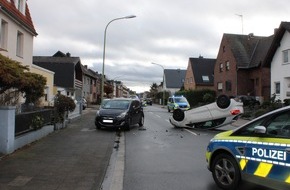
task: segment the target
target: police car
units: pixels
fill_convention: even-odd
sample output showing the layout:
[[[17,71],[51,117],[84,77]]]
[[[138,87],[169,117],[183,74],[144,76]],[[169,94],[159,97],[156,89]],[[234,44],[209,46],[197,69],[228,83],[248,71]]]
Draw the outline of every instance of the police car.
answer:
[[[190,109],[190,105],[185,97],[181,96],[171,96],[173,97],[169,97],[167,104],[168,112],[172,111],[177,109],[186,110]]]
[[[290,189],[290,106],[288,106],[266,114],[234,130],[223,132],[215,136],[210,142],[207,148],[206,157],[208,168],[212,173],[213,179],[220,188],[229,190],[232,189],[236,189],[239,184],[242,180],[248,181],[276,189],[282,189],[280,190]]]

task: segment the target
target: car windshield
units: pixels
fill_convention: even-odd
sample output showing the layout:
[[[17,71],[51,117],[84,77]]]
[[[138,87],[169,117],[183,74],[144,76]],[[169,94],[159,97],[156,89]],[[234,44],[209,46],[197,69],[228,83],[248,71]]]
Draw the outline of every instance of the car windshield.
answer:
[[[177,97],[179,98],[175,98],[175,102],[178,103],[187,103],[187,102],[186,98],[182,97]]]
[[[105,109],[128,109],[130,101],[128,100],[109,100],[105,102],[103,102],[102,108]]]

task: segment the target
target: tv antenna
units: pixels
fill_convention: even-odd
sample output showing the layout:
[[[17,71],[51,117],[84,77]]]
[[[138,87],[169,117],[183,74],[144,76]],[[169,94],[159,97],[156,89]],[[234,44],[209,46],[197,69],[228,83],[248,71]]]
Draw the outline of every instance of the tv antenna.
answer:
[[[235,14],[241,18],[242,30],[242,35],[243,33],[243,15],[241,14]]]

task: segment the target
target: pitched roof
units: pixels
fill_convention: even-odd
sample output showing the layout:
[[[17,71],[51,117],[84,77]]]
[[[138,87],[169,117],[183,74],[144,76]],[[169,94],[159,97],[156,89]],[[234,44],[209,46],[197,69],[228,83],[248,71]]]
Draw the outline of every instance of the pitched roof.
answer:
[[[183,84],[185,78],[186,70],[176,69],[164,69],[165,80],[166,84],[166,88],[181,88]]]
[[[54,81],[55,85],[65,87],[73,88],[74,86],[75,72],[75,68],[76,66],[81,67],[80,64],[81,66],[80,58],[78,57],[70,57],[66,56],[64,57],[58,52],[59,53],[52,55],[54,56],[33,56],[33,64],[37,65],[44,68],[55,72],[54,78],[55,80]]]
[[[78,57],[72,57],[71,58],[70,53],[64,54],[63,52],[59,51],[52,56],[33,56],[33,62],[38,63],[62,63],[73,64],[75,65],[79,63],[80,62],[80,58]]]
[[[280,45],[280,41],[281,41],[283,36],[286,31],[290,32],[290,22],[281,22],[279,27],[276,31],[274,35],[273,39],[266,56],[265,61],[265,66],[270,68],[272,60],[274,55],[275,54],[277,49]]]
[[[273,38],[273,36],[265,37],[259,36],[255,36],[252,34],[246,35],[228,34],[224,34],[224,36],[223,36],[227,41],[235,58],[237,63],[237,67],[240,68],[244,69],[256,67],[263,63],[267,52],[269,48]]]
[[[11,17],[24,26],[28,31],[32,33],[32,35],[36,36],[37,34],[36,30],[35,30],[34,26],[30,13],[27,3],[26,2],[25,11],[25,15],[20,12],[16,7],[14,1],[15,0],[10,0],[10,2],[6,0],[0,0],[0,3],[1,11],[9,17]]]
[[[194,78],[197,85],[213,85],[214,79],[213,75],[214,71],[214,67],[215,65],[216,59],[212,59],[200,57],[198,58],[189,58],[189,62],[190,62]],[[203,76],[204,77],[208,77],[209,80],[208,81],[204,80]]]

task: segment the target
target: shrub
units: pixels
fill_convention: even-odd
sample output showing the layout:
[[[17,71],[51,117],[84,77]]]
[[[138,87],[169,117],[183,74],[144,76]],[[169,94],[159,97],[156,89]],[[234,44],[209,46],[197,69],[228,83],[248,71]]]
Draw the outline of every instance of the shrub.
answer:
[[[42,128],[44,123],[44,119],[43,117],[39,115],[35,115],[32,119],[31,126],[32,129],[37,130]]]
[[[57,116],[56,120],[59,121],[59,120],[63,122],[65,118],[65,112],[66,114],[69,110],[70,112],[74,111],[74,110],[76,106],[72,98],[59,94],[55,96],[55,102],[54,104],[57,112]]]
[[[284,104],[285,106],[289,106],[290,104],[290,99],[284,99]]]
[[[213,90],[208,89],[204,89],[202,90],[188,90],[176,92],[175,96],[176,95],[182,95],[187,98],[188,101],[191,106],[191,107],[195,107],[210,103],[214,102],[216,97],[216,92]]]

